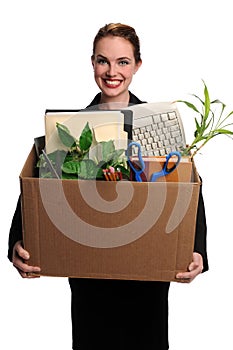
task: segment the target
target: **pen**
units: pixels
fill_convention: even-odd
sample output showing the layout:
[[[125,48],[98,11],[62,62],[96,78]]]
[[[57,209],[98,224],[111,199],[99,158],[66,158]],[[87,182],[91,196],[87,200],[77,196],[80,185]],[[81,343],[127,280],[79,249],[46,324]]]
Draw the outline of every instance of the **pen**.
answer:
[[[117,174],[119,178],[119,180],[122,180],[122,173],[118,167],[117,170]]]

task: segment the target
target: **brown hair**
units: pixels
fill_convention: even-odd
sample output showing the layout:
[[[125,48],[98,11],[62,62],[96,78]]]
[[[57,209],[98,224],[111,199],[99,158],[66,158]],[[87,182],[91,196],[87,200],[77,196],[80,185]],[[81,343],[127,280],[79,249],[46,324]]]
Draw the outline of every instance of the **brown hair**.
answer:
[[[136,63],[141,62],[140,45],[139,39],[136,33],[134,28],[128,25],[123,24],[119,23],[109,23],[111,24],[106,24],[104,27],[100,28],[97,34],[94,39],[93,44],[93,57],[95,53],[96,46],[99,40],[110,35],[115,36],[117,36],[123,38],[127,40],[132,44],[134,51],[134,56]]]

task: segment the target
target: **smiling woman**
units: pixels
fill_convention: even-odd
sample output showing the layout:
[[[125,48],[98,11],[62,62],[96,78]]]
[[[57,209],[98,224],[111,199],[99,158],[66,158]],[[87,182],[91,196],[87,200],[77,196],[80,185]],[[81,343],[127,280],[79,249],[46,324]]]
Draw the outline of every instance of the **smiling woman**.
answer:
[[[87,278],[69,278],[71,290],[72,304],[72,322],[73,350],[88,350],[93,349],[110,350],[121,350],[125,349],[168,350],[168,297],[170,282],[154,281],[120,280]],[[139,40],[134,29],[127,25],[118,23],[106,25],[98,31],[93,44],[92,64],[94,69],[94,77],[100,91],[94,98],[87,108],[99,109],[103,108],[115,109],[116,105],[126,106],[139,104],[143,102],[128,90],[134,74],[138,71],[142,62],[140,52]],[[196,224],[196,230],[193,260],[190,264],[187,271],[177,274],[177,281],[190,283],[199,273],[208,270],[208,262],[206,250],[206,225],[204,205],[201,190],[200,191]],[[8,256],[23,278],[30,278],[30,272],[40,271],[40,267],[28,265],[30,253],[24,249],[22,239],[21,201],[19,200],[10,231]],[[137,230],[130,229],[129,233],[134,235]],[[78,230],[82,230],[78,224]]]
[[[116,102],[121,102],[127,106],[129,102],[129,93],[128,88],[132,80],[133,76],[138,70],[140,67],[142,62],[141,60],[139,40],[135,31],[131,26],[119,24],[109,24],[100,29],[95,38],[93,46],[92,64],[94,69],[94,75],[96,83],[102,92],[101,97],[101,103]]]

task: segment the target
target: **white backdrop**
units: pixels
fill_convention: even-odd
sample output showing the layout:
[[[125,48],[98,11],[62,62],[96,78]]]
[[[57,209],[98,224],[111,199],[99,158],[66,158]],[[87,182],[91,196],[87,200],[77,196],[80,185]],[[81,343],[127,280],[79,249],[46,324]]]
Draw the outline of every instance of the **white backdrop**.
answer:
[[[94,82],[90,58],[92,51],[92,41],[99,27],[110,22],[122,22],[134,26],[141,40],[143,65],[134,78],[131,89],[139,98],[151,102],[189,98],[189,93],[201,94],[203,90],[202,79],[204,79],[209,89],[212,99],[218,98],[226,103],[229,110],[233,109],[232,82],[233,78],[232,23],[230,1],[201,0],[189,1],[182,0],[146,1],[139,6],[135,1],[117,2],[71,1],[50,0],[30,1],[3,0],[0,5],[1,61],[0,70],[1,100],[1,187],[2,227],[0,248],[1,262],[0,314],[1,326],[0,348],[6,350],[71,349],[70,293],[67,280],[60,278],[42,278],[34,280],[22,280],[7,259],[7,245],[9,229],[19,191],[18,176],[33,142],[33,138],[44,134],[43,113],[46,108],[84,108],[98,91]],[[232,252],[231,201],[233,189],[231,172],[233,168],[231,157],[233,144],[230,138],[219,136],[207,146],[196,159],[198,170],[204,180],[203,189],[208,225],[208,247],[210,271],[199,277],[190,285],[172,284],[170,294],[170,350],[219,349],[229,349],[232,342],[231,323],[233,308],[232,302],[233,286],[231,282],[231,256]],[[194,126],[192,117],[185,107],[180,106],[188,142],[191,138]]]

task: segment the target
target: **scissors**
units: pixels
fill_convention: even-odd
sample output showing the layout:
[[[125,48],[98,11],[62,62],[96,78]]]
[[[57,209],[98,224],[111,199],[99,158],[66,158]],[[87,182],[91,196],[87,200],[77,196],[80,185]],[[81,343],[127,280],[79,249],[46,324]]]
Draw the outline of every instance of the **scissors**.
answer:
[[[145,163],[143,159],[141,149],[141,145],[137,142],[132,141],[128,146],[127,150],[127,154],[128,162],[131,168],[134,172],[135,174],[135,178],[137,182],[142,182],[141,175],[144,172],[145,168]],[[181,159],[181,153],[177,151],[172,151],[174,152],[170,152],[166,157],[166,160],[162,170],[158,172],[153,173],[150,180],[151,182],[155,182],[160,177],[165,176],[173,172],[177,167],[178,166]],[[135,168],[133,164],[130,159],[131,152],[130,151],[133,146],[137,148],[138,150],[138,155],[139,165],[140,169]],[[174,157],[172,156],[176,156],[177,160],[173,166],[169,168],[168,163],[171,157]]]

